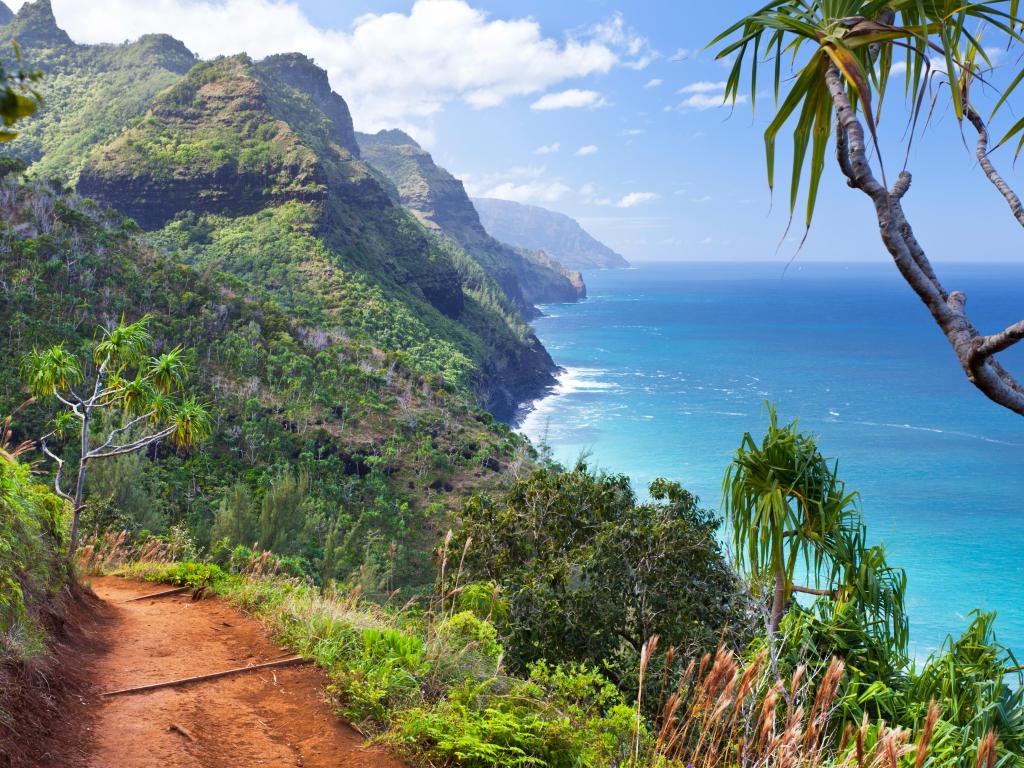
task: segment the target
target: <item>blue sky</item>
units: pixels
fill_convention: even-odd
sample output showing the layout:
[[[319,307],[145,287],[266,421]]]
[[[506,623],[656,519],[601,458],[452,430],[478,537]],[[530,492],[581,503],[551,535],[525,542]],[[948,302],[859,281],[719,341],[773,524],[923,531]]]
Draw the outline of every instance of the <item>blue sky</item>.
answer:
[[[52,0],[58,20],[77,41],[116,41],[165,30],[205,57],[245,50],[257,57],[282,50],[303,50],[328,69],[333,85],[351,104],[357,129],[404,128],[422,141],[439,163],[466,181],[469,191],[539,204],[575,216],[594,234],[633,260],[768,260],[792,257],[803,231],[796,223],[785,241],[788,189],[777,190],[774,206],[766,184],[762,131],[771,117],[771,99],[763,99],[755,116],[746,103],[733,110],[717,107],[727,69],[702,47],[753,2],[696,3],[666,0],[623,3],[583,0],[554,3],[499,0],[406,0],[335,2],[328,0],[134,0]],[[915,145],[908,162],[916,183],[905,203],[917,231],[935,260],[1014,260],[1022,234],[997,194],[981,175],[954,119],[940,117]],[[814,227],[796,262],[827,260],[886,260],[867,199],[846,187],[832,161],[827,166]],[[883,136],[883,153],[892,168],[902,163],[903,112],[893,109]],[[788,133],[780,141],[779,177],[786,183]],[[1011,157],[1003,150],[1002,164],[1013,182]]]

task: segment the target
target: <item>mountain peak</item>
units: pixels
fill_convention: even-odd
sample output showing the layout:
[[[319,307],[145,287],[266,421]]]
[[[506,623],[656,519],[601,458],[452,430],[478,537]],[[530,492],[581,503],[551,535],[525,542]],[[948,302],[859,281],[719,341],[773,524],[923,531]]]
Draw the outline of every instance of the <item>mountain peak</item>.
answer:
[[[420,149],[420,145],[410,136],[401,130],[395,129],[380,130],[377,134],[369,134],[359,133],[359,142],[365,145],[398,146],[404,146],[408,145]]]
[[[341,96],[332,90],[326,70],[320,67],[309,57],[300,53],[286,53],[269,56],[259,62],[258,68],[310,98],[315,106],[333,123],[333,140],[350,152],[355,157],[360,157],[360,150],[356,139],[350,111],[347,104]]]
[[[5,37],[17,40],[22,47],[31,48],[48,48],[61,45],[73,45],[72,40],[57,24],[50,0],[37,0],[24,4],[4,30]]]
[[[14,14],[8,6],[0,0],[0,25],[5,25],[14,18]]]

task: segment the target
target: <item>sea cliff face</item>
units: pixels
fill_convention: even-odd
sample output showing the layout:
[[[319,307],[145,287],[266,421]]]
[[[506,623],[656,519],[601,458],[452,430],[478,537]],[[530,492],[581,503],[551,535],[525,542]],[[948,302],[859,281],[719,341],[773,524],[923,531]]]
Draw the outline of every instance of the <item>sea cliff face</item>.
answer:
[[[404,132],[392,130],[373,135],[357,134],[363,158],[381,173],[392,186],[396,201],[411,211],[428,227],[444,235],[465,250],[501,287],[519,311],[529,318],[536,315],[534,304],[576,301],[586,295],[581,275],[572,274],[550,257],[517,249],[500,242],[487,233],[461,181],[434,163],[433,158]]]

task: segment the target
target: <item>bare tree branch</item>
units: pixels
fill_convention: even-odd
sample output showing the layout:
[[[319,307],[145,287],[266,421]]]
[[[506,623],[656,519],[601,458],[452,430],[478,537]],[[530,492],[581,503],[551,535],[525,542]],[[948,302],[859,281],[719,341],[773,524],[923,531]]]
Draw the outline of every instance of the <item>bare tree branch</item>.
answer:
[[[175,427],[171,426],[158,433],[141,438],[131,443],[113,446],[108,450],[102,451],[98,449],[90,452],[87,456],[88,459],[94,459],[107,458],[134,452],[153,444],[167,437],[175,431]]]
[[[868,160],[864,130],[851,105],[843,78],[833,64],[826,73],[826,84],[837,111],[837,158],[841,169],[851,186],[860,190],[870,197],[874,205],[881,237],[901,274],[926,306],[952,346],[969,380],[991,400],[1024,416],[1024,387],[1000,365],[993,355],[1024,339],[1024,323],[1019,323],[990,338],[980,334],[965,312],[966,298],[962,293],[949,293],[944,289],[907,220],[901,204],[902,197],[910,190],[911,175],[903,170],[890,193],[874,176]]]
[[[48,457],[56,463],[57,467],[54,479],[54,490],[57,495],[73,504],[75,503],[74,497],[64,491],[61,486],[61,480],[64,467],[64,460],[52,452],[49,448],[46,442],[50,434],[40,439],[40,448]]]
[[[1024,206],[1018,196],[997,171],[991,162],[988,150],[989,139],[987,127],[983,120],[970,104],[965,102],[964,114],[974,127],[978,134],[978,139],[976,147],[976,155],[980,165],[989,180],[1006,200],[1015,219],[1024,227]]]
[[[129,430],[138,424],[150,418],[154,415],[155,411],[152,410],[136,418],[124,425],[111,431],[105,442],[96,448],[95,451],[101,451],[109,447],[117,436]]]

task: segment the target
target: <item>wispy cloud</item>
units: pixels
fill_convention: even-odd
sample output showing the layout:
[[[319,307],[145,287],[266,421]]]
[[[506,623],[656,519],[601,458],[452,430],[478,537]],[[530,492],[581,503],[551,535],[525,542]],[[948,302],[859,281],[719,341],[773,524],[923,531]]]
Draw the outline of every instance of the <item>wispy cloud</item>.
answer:
[[[586,145],[580,147],[575,153],[575,155],[580,156],[585,156],[594,154],[598,152],[599,148],[595,145]]]
[[[658,194],[651,192],[630,192],[624,196],[617,202],[615,203],[616,207],[625,209],[634,207],[654,200],[658,198]]]
[[[569,89],[561,92],[545,94],[531,105],[531,109],[544,111],[571,108],[595,108],[607,106],[608,102],[604,98],[601,93],[591,90]]]
[[[548,203],[556,202],[572,189],[569,186],[559,181],[537,181],[518,184],[511,182],[506,182],[485,190],[481,196],[501,199],[523,203],[537,202]]]
[[[748,102],[748,96],[740,94],[726,102],[725,94],[727,85],[725,81],[697,81],[681,88],[676,92],[687,97],[677,106],[681,109],[685,110],[689,109],[701,111],[736,104],[742,104]]]
[[[560,143],[556,142],[555,143],[539,146],[532,152],[537,155],[545,155],[557,153],[560,149]]]
[[[663,80],[658,78],[653,78],[647,82],[644,86],[645,89],[655,88],[663,84]]]
[[[705,81],[699,81],[691,84],[679,89],[676,93],[683,94],[724,92],[728,83],[721,81],[717,82]]]

